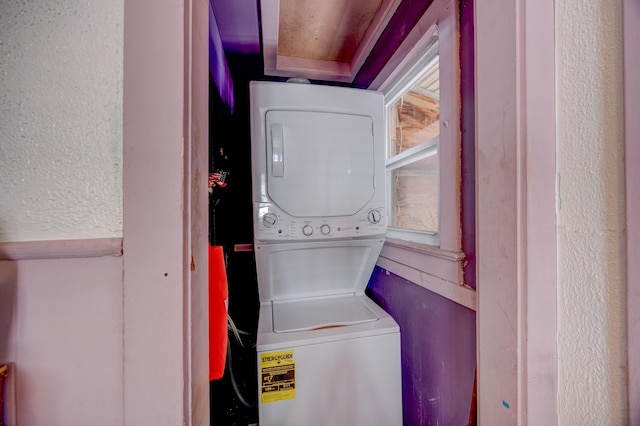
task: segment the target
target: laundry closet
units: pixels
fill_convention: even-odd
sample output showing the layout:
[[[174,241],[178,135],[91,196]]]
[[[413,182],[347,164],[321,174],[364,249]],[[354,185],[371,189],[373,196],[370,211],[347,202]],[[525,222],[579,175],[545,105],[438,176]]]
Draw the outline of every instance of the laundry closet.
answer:
[[[269,31],[260,22],[259,7],[231,5],[229,0],[211,0],[210,29],[210,245],[222,248],[225,269],[227,333],[220,374],[210,382],[211,425],[416,425],[469,419],[472,410],[475,362],[475,312],[380,266],[379,256],[387,239],[388,210],[387,173],[385,166],[387,124],[383,92],[367,88],[393,49],[393,35],[425,13],[429,2],[396,2],[386,22],[390,33],[379,30],[378,41],[352,80],[296,77],[291,71],[279,73],[264,55],[269,48]],[[242,44],[230,38],[228,29],[236,27],[245,32]],[[245,36],[258,27],[263,33],[252,41]],[[469,63],[462,60],[462,77],[467,76]],[[461,44],[461,52],[472,48],[467,41]]]

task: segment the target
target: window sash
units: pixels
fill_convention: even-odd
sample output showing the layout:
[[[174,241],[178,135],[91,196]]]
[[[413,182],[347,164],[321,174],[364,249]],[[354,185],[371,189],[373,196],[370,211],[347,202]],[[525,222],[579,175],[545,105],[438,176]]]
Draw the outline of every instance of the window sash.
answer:
[[[425,151],[431,152],[438,149],[440,138],[441,137],[437,136],[414,147],[408,149],[397,155],[388,158],[385,163],[386,169],[388,171],[398,168],[424,158]]]
[[[397,102],[411,89],[416,85],[434,68],[439,65],[439,46],[437,25],[433,24],[426,35],[426,41],[421,55],[408,67],[408,71],[402,74],[388,89],[385,98],[386,122],[390,126],[392,113]],[[395,194],[392,183],[393,175],[392,171],[423,159],[431,155],[439,153],[440,135],[429,140],[407,149],[393,156],[391,152],[391,137],[387,131],[386,138],[386,165],[387,202],[389,213],[394,212]],[[412,242],[434,246],[440,246],[440,202],[441,190],[437,189],[436,211],[437,223],[435,230],[420,230],[395,227],[390,214],[387,233],[389,237]],[[439,172],[439,166],[436,186],[440,187]]]

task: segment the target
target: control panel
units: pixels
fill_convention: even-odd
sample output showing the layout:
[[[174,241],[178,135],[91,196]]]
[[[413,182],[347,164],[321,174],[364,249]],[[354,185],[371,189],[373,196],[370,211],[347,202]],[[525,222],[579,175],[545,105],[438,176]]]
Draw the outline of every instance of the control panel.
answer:
[[[385,210],[385,206],[372,205],[368,206],[352,216],[325,217],[311,218],[292,217],[279,209],[271,203],[255,203],[254,208],[254,238],[261,241],[276,240],[310,240],[357,237],[385,234],[387,228]]]

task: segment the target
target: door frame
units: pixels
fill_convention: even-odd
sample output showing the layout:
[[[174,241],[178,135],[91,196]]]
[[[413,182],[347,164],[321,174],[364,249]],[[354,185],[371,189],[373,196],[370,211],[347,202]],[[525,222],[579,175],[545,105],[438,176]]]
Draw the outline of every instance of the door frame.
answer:
[[[208,0],[125,1],[124,132],[124,265],[125,317],[124,425],[151,423],[205,425],[208,421],[208,363],[202,355],[208,344],[208,311],[205,279],[208,269],[206,257],[207,228],[206,197],[208,144]],[[553,1],[527,0],[488,0],[475,9],[476,55],[476,159],[478,287],[478,413],[480,424],[557,424],[555,175],[555,171],[554,10]]]
[[[638,190],[640,183],[640,170],[637,166],[640,161],[640,122],[637,118],[637,113],[640,109],[640,80],[636,70],[640,68],[640,49],[637,42],[640,38],[640,3],[636,0],[623,0],[623,54],[624,60],[623,71],[624,75],[625,155],[626,227],[626,262],[627,284],[628,394],[629,425],[640,424],[640,265],[637,261],[640,257],[640,194]]]
[[[123,232],[123,325],[124,352],[123,389],[123,425],[159,424],[168,425],[209,425],[208,290],[208,47],[209,38],[208,0],[124,0],[124,31]]]
[[[557,424],[557,317],[555,179],[556,157],[554,2],[537,0],[488,0],[475,7],[476,133],[476,216],[477,300],[478,419],[480,425]]]

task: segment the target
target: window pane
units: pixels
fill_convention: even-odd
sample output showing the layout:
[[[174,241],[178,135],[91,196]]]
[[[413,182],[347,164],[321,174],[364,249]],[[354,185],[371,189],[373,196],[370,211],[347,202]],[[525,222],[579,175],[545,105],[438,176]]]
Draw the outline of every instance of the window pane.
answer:
[[[438,233],[439,218],[439,189],[438,180],[439,158],[437,151],[433,150],[424,158],[403,166],[389,171],[391,206],[389,227],[409,230]]]
[[[389,157],[397,155],[404,151],[439,135],[439,117],[440,113],[439,96],[439,76],[438,55],[423,72],[418,82],[413,85],[394,103],[389,107]]]

